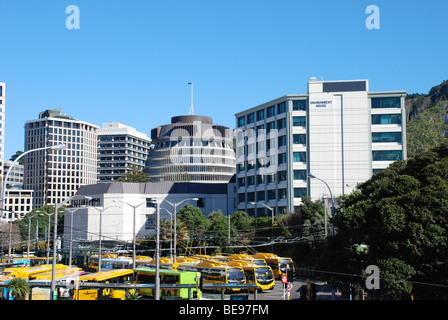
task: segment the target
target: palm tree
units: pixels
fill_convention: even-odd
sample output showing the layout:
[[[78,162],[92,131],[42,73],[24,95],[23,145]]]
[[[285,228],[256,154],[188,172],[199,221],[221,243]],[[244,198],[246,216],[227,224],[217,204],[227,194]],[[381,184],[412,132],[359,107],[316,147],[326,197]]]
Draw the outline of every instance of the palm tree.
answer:
[[[26,280],[21,278],[16,277],[11,280],[10,281],[7,286],[8,291],[10,291],[11,295],[12,296],[17,300],[25,300],[26,297],[30,291],[30,287],[27,281]]]

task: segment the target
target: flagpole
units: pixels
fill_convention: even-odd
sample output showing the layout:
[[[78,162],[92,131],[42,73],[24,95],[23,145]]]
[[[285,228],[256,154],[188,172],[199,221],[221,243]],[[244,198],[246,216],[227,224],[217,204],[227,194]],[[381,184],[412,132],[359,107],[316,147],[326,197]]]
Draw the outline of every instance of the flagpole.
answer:
[[[189,113],[190,114],[194,115],[193,98],[193,82],[194,81],[190,82],[187,84],[191,85],[191,104],[190,108]]]

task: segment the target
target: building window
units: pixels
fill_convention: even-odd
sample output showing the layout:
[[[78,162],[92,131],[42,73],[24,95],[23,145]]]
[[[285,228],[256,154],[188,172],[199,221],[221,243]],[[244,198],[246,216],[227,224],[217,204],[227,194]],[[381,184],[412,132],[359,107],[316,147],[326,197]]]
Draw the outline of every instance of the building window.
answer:
[[[0,86],[0,95],[2,98],[3,94],[3,86]]]
[[[247,123],[250,124],[254,122],[255,120],[255,114],[253,113],[249,114],[247,116]]]
[[[146,215],[145,228],[145,230],[150,230],[154,228],[154,224],[153,222],[152,215]]]
[[[306,127],[306,117],[293,117],[293,126],[298,127]]]
[[[402,151],[400,150],[393,150],[389,151],[372,151],[372,155],[373,161],[391,161],[402,160]]]
[[[306,162],[306,152],[293,152],[293,162]]]
[[[306,135],[304,134],[293,134],[293,144],[299,144],[306,145]]]
[[[275,194],[275,192],[276,194],[275,189],[271,190],[268,190],[267,192],[268,200],[272,200],[276,198]]]
[[[286,136],[282,136],[278,137],[278,147],[281,147],[286,145]]]
[[[294,100],[293,103],[293,111],[306,111],[306,100]]]
[[[275,116],[275,106],[272,106],[268,108],[267,111],[267,116],[268,118],[274,116]]]
[[[277,114],[285,113],[286,111],[286,102],[283,102],[277,105]]]
[[[275,122],[270,122],[266,124],[267,130],[266,129],[267,133],[266,131],[267,135],[271,130],[275,129]]]
[[[282,164],[286,163],[286,153],[280,153],[282,154],[278,154],[278,163],[279,165]]]
[[[307,189],[305,188],[294,188],[294,197],[297,198],[301,198],[302,196],[306,196],[307,194]]]
[[[240,127],[245,125],[245,117],[243,116],[241,117],[239,117],[238,120],[238,126]]]
[[[372,98],[371,101],[371,107],[374,108],[401,108],[401,98],[399,97],[391,97],[387,98]]]
[[[378,133],[372,133],[372,141],[373,143],[392,142],[401,143],[402,141],[402,136],[401,132],[380,132]]]
[[[258,191],[257,193],[258,201],[266,200],[265,199],[265,191]]]
[[[387,124],[401,124],[402,122],[401,118],[402,120],[401,114],[380,114],[376,115],[372,115],[372,124],[375,125],[380,124],[378,125]]]
[[[257,121],[263,120],[264,118],[264,109],[262,110],[257,111]]]
[[[286,171],[280,171],[277,173],[278,177],[278,181],[286,181],[287,179],[287,175]]]
[[[285,199],[286,199],[286,189],[278,189],[278,200]]]
[[[286,119],[284,118],[280,119],[277,122],[277,127],[279,130],[282,129],[286,128]]]
[[[306,170],[294,170],[293,172],[294,176],[294,180],[306,180],[307,178]]]

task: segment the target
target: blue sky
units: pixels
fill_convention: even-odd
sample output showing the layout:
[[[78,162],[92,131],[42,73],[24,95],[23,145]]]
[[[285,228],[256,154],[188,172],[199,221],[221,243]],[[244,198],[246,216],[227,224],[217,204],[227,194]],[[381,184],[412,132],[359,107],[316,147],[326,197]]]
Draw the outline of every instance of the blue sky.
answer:
[[[317,0],[313,1],[215,0],[148,0],[142,1],[64,0],[0,0],[0,82],[6,82],[6,159],[18,150],[23,150],[24,122],[37,118],[40,111],[61,107],[64,114],[101,126],[105,122],[120,121],[148,134],[152,127],[170,122],[171,116],[187,114],[190,106],[190,81],[194,81],[194,105],[196,113],[213,117],[215,122],[233,128],[235,113],[287,94],[306,93],[306,82],[313,76],[325,80],[370,79],[370,91],[405,90],[409,93],[427,93],[431,87],[447,79],[447,37],[446,16],[448,5],[447,1]],[[368,30],[365,25],[367,6],[374,4],[380,9],[380,30]],[[66,6],[78,5],[80,12],[80,30],[66,29]]]

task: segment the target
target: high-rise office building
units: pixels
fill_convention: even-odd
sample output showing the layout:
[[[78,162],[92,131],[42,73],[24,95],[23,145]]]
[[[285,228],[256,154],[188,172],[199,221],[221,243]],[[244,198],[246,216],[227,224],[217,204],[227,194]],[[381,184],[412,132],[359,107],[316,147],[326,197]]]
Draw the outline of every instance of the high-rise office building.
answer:
[[[151,139],[146,134],[139,132],[134,128],[118,122],[104,123],[102,128],[98,129],[98,182],[108,182],[115,181],[122,176],[125,172],[131,170],[134,165],[140,170],[144,169],[151,143]]]
[[[171,123],[151,129],[151,137],[154,148],[150,150],[146,170],[152,182],[160,182],[164,181],[175,182],[207,182],[228,183],[235,174],[235,154],[233,148],[233,132],[225,126],[214,124],[211,117],[195,115],[173,116]]]
[[[27,121],[25,125],[25,151],[38,148],[53,146],[59,144],[66,144],[66,148],[61,150],[48,149],[29,153],[24,158],[24,188],[34,190],[33,208],[37,208],[46,205],[53,205],[61,202],[74,195],[80,186],[97,183],[97,134],[98,126],[79,120],[63,114],[58,110],[47,110],[40,113],[38,119]]]
[[[2,165],[4,161],[5,143],[5,84],[4,82],[0,82],[0,161]]]
[[[375,173],[387,167],[395,160],[406,159],[406,130],[405,91],[370,92],[368,80],[334,81],[319,81],[313,78],[308,82],[308,93],[287,95],[236,114],[236,145],[238,209],[245,210],[252,215],[262,215],[268,213],[262,203],[274,209],[275,213],[294,212],[301,203],[301,196],[309,196],[314,200],[330,197],[329,188],[334,197],[349,193],[360,183],[368,179]],[[308,178],[309,173],[320,179]]]

